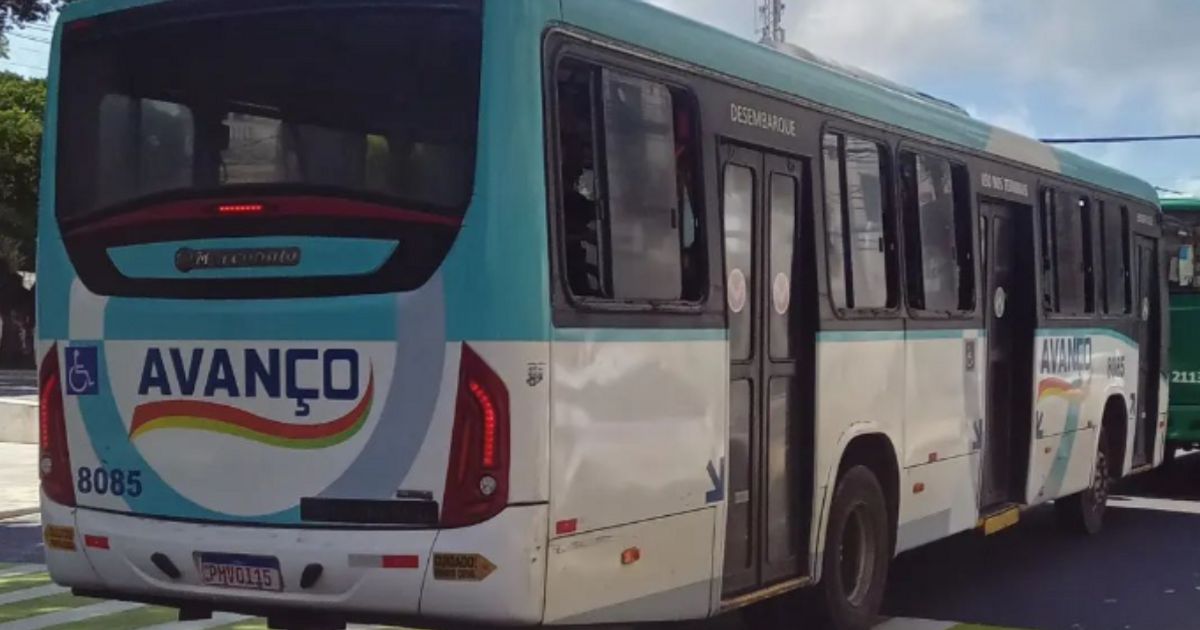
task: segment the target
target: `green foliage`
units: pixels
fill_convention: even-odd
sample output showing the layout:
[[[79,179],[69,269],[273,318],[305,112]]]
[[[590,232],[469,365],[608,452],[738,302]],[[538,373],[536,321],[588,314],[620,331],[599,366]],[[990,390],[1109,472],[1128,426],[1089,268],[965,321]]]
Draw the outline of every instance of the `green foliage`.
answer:
[[[27,79],[14,74],[0,72],[0,259],[14,269],[32,269],[35,255],[36,224],[43,112],[46,99],[46,81],[39,79]]]

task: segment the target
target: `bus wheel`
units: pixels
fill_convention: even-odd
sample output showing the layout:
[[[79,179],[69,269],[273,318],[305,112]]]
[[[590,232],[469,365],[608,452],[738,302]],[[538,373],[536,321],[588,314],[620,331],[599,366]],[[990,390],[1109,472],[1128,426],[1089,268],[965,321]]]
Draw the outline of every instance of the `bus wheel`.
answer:
[[[890,540],[884,492],[875,475],[866,466],[853,466],[843,475],[837,484],[830,512],[824,549],[822,577],[817,588],[818,609],[828,627],[839,630],[865,630],[873,626],[882,603],[890,559]]]
[[[1099,533],[1101,529],[1108,496],[1110,482],[1107,438],[1103,429],[1101,429],[1093,474],[1089,487],[1077,494],[1055,500],[1054,505],[1059,523],[1070,532],[1091,535]]]

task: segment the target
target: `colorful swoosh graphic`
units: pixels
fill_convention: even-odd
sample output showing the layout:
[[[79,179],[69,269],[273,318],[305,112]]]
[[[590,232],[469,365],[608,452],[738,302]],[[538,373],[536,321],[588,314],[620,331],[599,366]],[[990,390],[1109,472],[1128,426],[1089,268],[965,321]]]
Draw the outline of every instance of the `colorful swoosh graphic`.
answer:
[[[1072,402],[1076,402],[1082,399],[1084,394],[1081,381],[1070,382],[1060,378],[1053,377],[1049,377],[1040,381],[1038,385],[1038,393],[1037,397],[1038,401],[1051,397],[1063,398]]]
[[[301,450],[326,448],[346,441],[359,432],[365,424],[372,408],[374,383],[372,370],[363,396],[353,409],[341,417],[317,424],[298,424],[282,422],[262,417],[233,406],[202,401],[182,400],[162,401],[142,404],[135,408],[130,430],[130,441],[157,430],[175,429],[204,431],[230,435],[278,447]]]
[[[1038,403],[1049,398],[1059,398],[1067,401],[1067,407],[1063,430],[1058,439],[1058,447],[1050,467],[1039,491],[1038,497],[1058,497],[1065,478],[1080,424],[1080,413],[1083,400],[1085,396],[1081,380],[1071,381],[1055,377],[1047,377],[1038,382]],[[1039,413],[1038,436],[1041,439],[1041,417]]]

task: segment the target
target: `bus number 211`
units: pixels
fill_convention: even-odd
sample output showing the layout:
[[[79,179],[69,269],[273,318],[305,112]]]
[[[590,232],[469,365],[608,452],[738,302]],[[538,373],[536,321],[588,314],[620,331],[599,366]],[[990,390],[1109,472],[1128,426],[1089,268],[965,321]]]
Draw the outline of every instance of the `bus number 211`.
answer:
[[[1172,371],[1171,381],[1172,383],[1193,384],[1200,384],[1200,371],[1180,371]]]

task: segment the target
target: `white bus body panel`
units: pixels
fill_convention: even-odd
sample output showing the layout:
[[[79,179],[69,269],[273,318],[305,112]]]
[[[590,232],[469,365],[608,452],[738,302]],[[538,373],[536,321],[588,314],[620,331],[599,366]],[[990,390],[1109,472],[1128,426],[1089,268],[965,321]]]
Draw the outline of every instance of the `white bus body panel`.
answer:
[[[817,489],[813,497],[818,504],[812,535],[813,577],[819,580],[822,555],[829,511],[840,462],[845,449],[855,437],[872,434],[883,434],[895,448],[897,458],[901,457],[905,392],[905,352],[901,332],[830,332],[818,333],[816,351],[816,406],[817,412],[815,432]]]
[[[654,618],[691,618],[709,615],[719,579],[721,535],[723,531],[729,380],[727,346],[723,336],[699,340],[599,341],[585,338],[554,341],[552,349],[550,530],[551,544],[547,621],[585,617],[590,622]],[[628,567],[620,563],[622,550],[637,546],[643,559]],[[663,331],[664,336],[688,334],[680,331]]]

